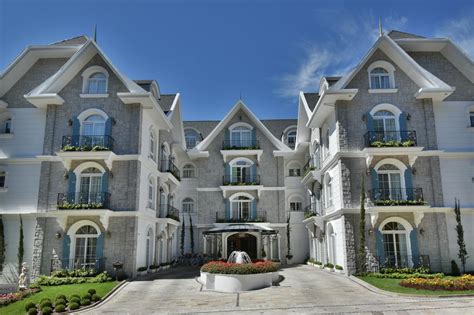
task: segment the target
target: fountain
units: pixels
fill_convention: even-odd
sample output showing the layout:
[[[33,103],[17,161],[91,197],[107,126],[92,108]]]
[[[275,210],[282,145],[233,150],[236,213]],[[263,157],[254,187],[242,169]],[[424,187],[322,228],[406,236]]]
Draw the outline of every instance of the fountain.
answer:
[[[244,251],[233,251],[229,256],[229,257],[227,261],[228,263],[247,264],[248,264],[252,263],[251,259],[248,254]]]

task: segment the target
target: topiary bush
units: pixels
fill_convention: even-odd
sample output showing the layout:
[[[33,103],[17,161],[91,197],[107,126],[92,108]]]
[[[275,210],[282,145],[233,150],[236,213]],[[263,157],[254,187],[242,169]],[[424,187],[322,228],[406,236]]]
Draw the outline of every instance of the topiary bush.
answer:
[[[47,306],[41,308],[42,315],[47,315],[52,314],[53,310],[51,307]]]
[[[40,300],[40,304],[44,303],[42,302],[47,302],[47,301],[51,302],[52,301],[48,298],[44,298]]]
[[[27,313],[29,314],[27,315],[37,315],[38,311],[37,311],[36,307],[31,307],[33,308],[28,309]]]
[[[88,292],[91,296],[95,294],[96,294],[96,290],[92,288],[88,290]]]
[[[87,306],[91,304],[91,300],[89,299],[85,299],[83,298],[80,303],[82,307],[83,306]]]
[[[90,293],[86,293],[82,295],[81,299],[89,299],[90,301],[91,297],[91,294]]]
[[[59,300],[60,299],[67,301],[67,297],[63,294],[58,294],[55,299],[55,301]]]
[[[79,309],[80,305],[78,304],[80,303],[72,302],[69,304],[69,308],[70,310],[74,310]]]
[[[66,308],[65,305],[61,304],[57,304],[59,305],[56,305],[54,311],[57,313],[65,312]]]
[[[58,298],[55,302],[55,305],[61,304],[65,305],[67,304],[66,300],[65,300],[61,298],[59,300]]]
[[[91,299],[93,302],[97,302],[101,300],[101,297],[99,295],[95,294],[93,294],[91,298]]]
[[[80,300],[82,300],[78,297],[71,297],[69,301],[69,303],[75,303],[80,304]]]
[[[28,311],[32,308],[35,308],[36,310],[36,304],[32,302],[28,302],[25,306],[25,311],[29,312]]]
[[[40,308],[41,310],[46,307],[48,307],[52,308],[52,304],[50,300],[44,300],[44,301],[40,303]]]

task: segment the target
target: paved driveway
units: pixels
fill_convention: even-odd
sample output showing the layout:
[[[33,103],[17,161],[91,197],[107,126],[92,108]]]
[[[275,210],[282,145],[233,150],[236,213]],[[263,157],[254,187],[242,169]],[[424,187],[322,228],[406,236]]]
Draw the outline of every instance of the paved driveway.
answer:
[[[306,265],[286,268],[280,273],[286,278],[279,286],[238,294],[232,294],[201,291],[201,286],[195,279],[199,272],[191,269],[174,270],[166,274],[160,275],[158,279],[131,282],[118,291],[110,300],[99,307],[89,312],[89,314],[118,313],[124,314],[177,313],[214,313],[275,314],[342,313],[381,314],[474,314],[474,298],[415,298],[395,297],[370,291],[345,277],[325,272]]]

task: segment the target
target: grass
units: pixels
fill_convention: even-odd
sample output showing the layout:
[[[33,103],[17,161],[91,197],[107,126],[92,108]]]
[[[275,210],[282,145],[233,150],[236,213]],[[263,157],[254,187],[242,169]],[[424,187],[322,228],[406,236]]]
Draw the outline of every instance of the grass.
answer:
[[[40,300],[44,298],[49,298],[53,301],[57,294],[63,294],[68,297],[73,294],[77,294],[81,295],[87,293],[88,290],[92,288],[96,290],[99,296],[103,297],[117,285],[116,280],[111,282],[99,283],[88,283],[67,285],[53,286],[43,286],[42,291],[32,296],[17,302],[12,303],[7,306],[0,308],[0,314],[4,315],[11,314],[26,314],[25,305],[29,302],[39,303]]]
[[[407,288],[399,285],[401,279],[389,279],[379,278],[368,276],[362,276],[358,278],[380,289],[392,292],[404,294],[417,295],[429,295],[436,296],[447,295],[445,296],[454,295],[468,295],[466,294],[474,295],[474,290],[458,291],[442,291],[420,290],[412,288]]]

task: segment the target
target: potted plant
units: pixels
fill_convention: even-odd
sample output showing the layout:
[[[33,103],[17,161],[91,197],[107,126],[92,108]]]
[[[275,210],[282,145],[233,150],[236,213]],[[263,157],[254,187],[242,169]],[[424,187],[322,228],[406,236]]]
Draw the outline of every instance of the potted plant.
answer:
[[[142,266],[142,267],[137,268],[138,275],[143,275],[147,272],[148,268],[146,266]]]
[[[315,261],[315,266],[320,269],[323,269],[323,265],[322,262],[318,261]]]
[[[264,260],[266,260],[266,253],[262,245],[261,255]]]
[[[153,272],[157,272],[157,271],[159,268],[159,264],[154,264],[150,265],[149,269]]]
[[[334,264],[328,262],[328,263],[325,264],[324,267],[326,269],[330,271],[330,272],[334,272]]]
[[[343,268],[343,267],[339,265],[335,265],[335,271],[338,273],[342,274],[344,273]]]

